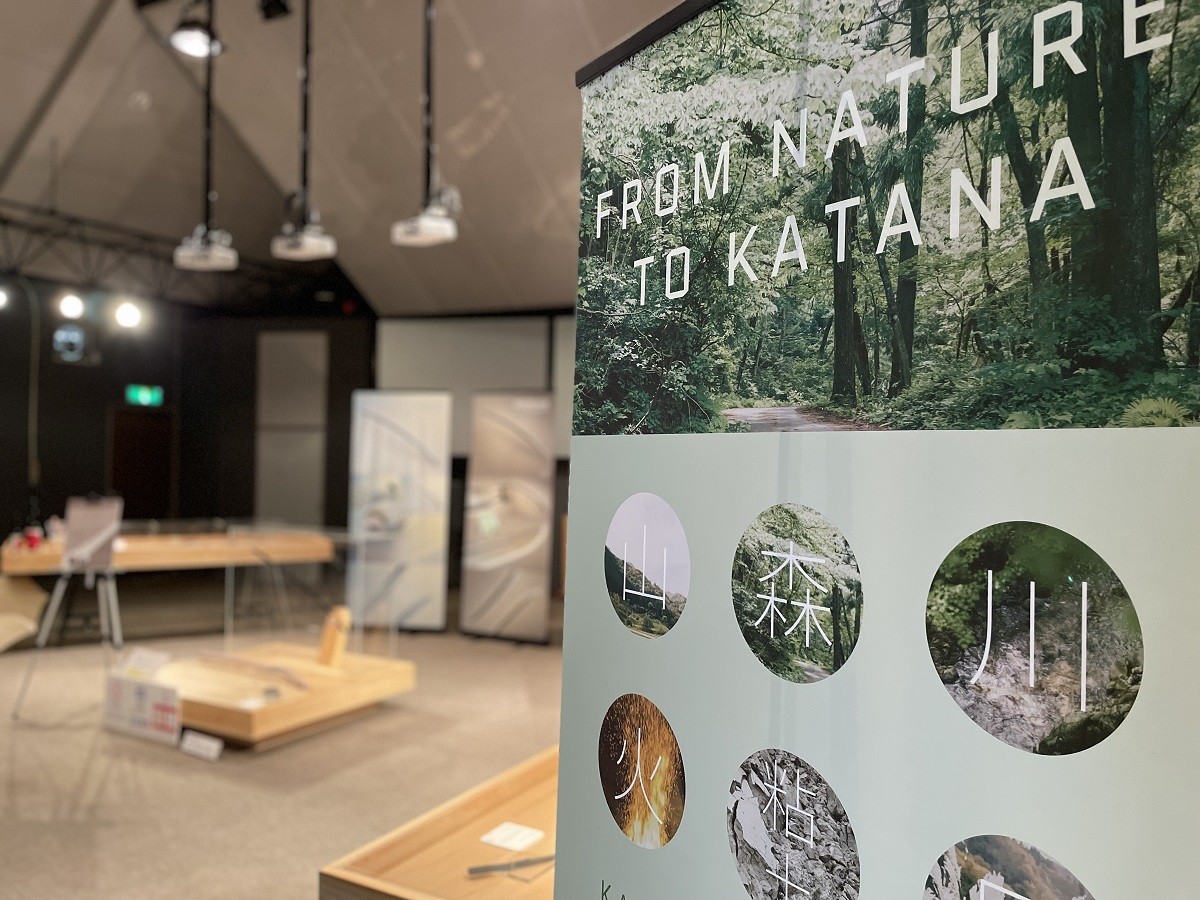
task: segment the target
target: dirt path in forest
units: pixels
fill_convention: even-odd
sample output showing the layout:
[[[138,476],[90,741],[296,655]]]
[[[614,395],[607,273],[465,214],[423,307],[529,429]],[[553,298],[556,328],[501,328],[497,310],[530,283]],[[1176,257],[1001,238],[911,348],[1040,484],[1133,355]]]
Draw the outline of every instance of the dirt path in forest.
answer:
[[[845,430],[854,431],[881,430],[864,423],[845,419],[823,412],[792,407],[772,407],[768,408],[735,408],[724,410],[722,414],[728,422],[746,426],[750,432],[800,432]]]

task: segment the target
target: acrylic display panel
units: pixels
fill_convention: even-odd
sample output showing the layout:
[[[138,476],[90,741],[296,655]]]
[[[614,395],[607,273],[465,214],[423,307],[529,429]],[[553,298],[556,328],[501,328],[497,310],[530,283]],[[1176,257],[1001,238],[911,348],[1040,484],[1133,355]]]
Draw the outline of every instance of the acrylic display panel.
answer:
[[[553,400],[544,393],[476,394],[473,407],[472,453],[469,461],[464,538],[461,628],[471,634],[539,642],[548,640],[553,528],[555,458],[553,434]]]
[[[353,415],[350,523],[351,550],[347,576],[347,597],[356,625],[385,626],[407,630],[443,630],[446,624],[449,523],[451,399],[449,393],[421,392],[357,391],[354,396]]]

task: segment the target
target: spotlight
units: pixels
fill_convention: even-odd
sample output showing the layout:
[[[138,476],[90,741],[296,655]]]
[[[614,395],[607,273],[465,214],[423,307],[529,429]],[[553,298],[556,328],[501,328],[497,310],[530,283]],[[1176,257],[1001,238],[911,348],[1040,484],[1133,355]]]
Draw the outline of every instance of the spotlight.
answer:
[[[9,302],[9,295],[6,289],[0,289],[0,309],[6,308]]]
[[[115,320],[120,327],[127,329],[136,329],[141,323],[143,319],[143,315],[142,311],[138,305],[130,301],[124,301],[115,309]]]
[[[170,44],[179,52],[191,57],[201,59],[211,56],[218,56],[224,47],[216,37],[209,20],[202,18],[197,11],[204,0],[193,0],[185,9],[178,25],[169,38]]]
[[[74,294],[67,294],[59,301],[59,310],[61,315],[65,318],[71,320],[76,320],[81,319],[85,311],[84,301],[78,296]]]
[[[265,20],[269,20],[286,16],[290,14],[290,9],[287,0],[260,0],[260,8],[262,16]]]

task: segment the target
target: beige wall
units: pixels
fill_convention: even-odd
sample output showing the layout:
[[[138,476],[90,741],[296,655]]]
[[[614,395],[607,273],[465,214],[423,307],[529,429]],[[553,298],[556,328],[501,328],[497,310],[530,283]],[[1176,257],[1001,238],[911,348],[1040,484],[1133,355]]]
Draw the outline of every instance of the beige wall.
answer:
[[[556,404],[556,451],[561,458],[569,455],[570,417],[574,363],[574,319],[568,315],[495,318],[397,319],[379,321],[377,331],[377,386],[381,389],[409,390],[435,389],[452,391],[454,402],[452,452],[457,456],[468,456],[470,444],[470,403],[473,392],[487,390],[553,390]]]

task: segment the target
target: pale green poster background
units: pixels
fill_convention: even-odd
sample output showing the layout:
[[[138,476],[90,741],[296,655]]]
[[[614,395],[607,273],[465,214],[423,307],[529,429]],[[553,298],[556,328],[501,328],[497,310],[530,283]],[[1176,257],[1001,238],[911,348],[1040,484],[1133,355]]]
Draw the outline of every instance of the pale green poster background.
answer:
[[[599,897],[606,884],[609,898],[744,898],[725,831],[728,788],[745,757],[764,748],[784,748],[810,763],[825,777],[849,812],[862,858],[862,900],[920,900],[929,870],[948,847],[975,834],[1002,834],[1030,843],[1068,867],[1099,900],[1184,900],[1198,895],[1190,870],[1200,829],[1200,690],[1197,686],[1200,498],[1200,434],[1191,429],[1103,430],[578,437],[573,441],[558,854],[556,896],[565,900]],[[1064,757],[1041,757],[1011,748],[974,725],[947,694],[931,662],[925,636],[925,602],[931,580],[944,557],[959,541],[986,525],[1008,520],[1045,522],[1081,538],[1111,565],[1134,600],[1145,638],[1145,674],[1137,703],[1117,733],[1090,750]],[[731,602],[730,569],[741,532],[760,511],[783,500],[812,506],[842,530],[857,556],[864,592],[862,635],[846,667],[825,681],[809,685],[786,684],[759,665],[739,633]],[[608,813],[597,770],[599,726],[611,701],[630,691],[646,695],[667,715],[682,749],[688,797],[681,827],[668,846],[650,852],[627,841]],[[603,570],[604,543],[611,516],[626,497],[643,490],[661,495],[680,515],[691,550],[693,580],[685,612],[671,633],[651,641],[627,632],[608,599]]]

